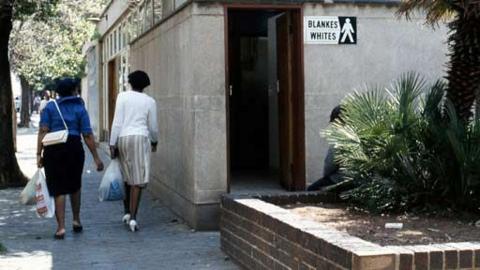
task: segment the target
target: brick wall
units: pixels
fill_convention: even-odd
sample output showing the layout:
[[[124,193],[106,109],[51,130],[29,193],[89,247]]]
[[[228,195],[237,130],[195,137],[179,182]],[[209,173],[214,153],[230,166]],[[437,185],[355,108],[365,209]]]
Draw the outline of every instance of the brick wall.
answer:
[[[480,243],[452,243],[439,245],[421,246],[393,246],[383,247],[336,230],[316,222],[310,221],[292,213],[274,204],[305,203],[314,203],[319,201],[330,202],[335,199],[324,195],[312,195],[312,193],[278,195],[237,198],[230,196],[226,196],[222,199],[221,212],[221,245],[223,250],[235,261],[246,269],[370,269],[394,270],[480,269]]]

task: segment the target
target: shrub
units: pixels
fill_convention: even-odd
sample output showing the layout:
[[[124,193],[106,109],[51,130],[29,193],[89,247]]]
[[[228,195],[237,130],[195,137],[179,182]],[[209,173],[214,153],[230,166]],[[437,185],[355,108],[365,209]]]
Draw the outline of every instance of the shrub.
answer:
[[[429,86],[422,77],[414,72],[403,75],[388,87],[383,89],[376,87],[349,95],[342,104],[342,122],[335,122],[322,133],[334,148],[336,159],[346,177],[345,183],[353,184],[353,188],[341,194],[343,198],[373,211],[401,211],[439,207],[467,207],[471,210],[477,210],[480,205],[478,197],[480,180],[480,118],[476,114],[469,122],[464,122],[458,118],[453,105],[446,98],[446,84],[440,80]]]

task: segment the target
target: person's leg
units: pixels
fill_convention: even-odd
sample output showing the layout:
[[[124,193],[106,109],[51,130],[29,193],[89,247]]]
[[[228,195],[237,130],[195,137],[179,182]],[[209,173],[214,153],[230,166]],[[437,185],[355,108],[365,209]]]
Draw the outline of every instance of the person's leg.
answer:
[[[64,194],[59,196],[55,197],[55,212],[57,223],[57,230],[56,235],[61,235],[65,233],[65,198]]]
[[[73,225],[76,226],[81,226],[80,216],[81,200],[81,190],[78,190],[78,191],[70,195],[70,200],[72,209],[73,217]]]
[[[323,177],[315,182],[309,186],[308,185],[307,191],[317,191],[324,187],[334,184],[330,179],[329,177]]]
[[[141,197],[142,188],[138,186],[131,186],[130,195],[130,210],[131,218],[132,220],[136,220],[136,216],[138,212],[138,209]]]
[[[124,213],[127,214],[131,214],[130,207],[130,198],[131,186],[129,185],[125,182],[124,186],[125,188],[125,197],[123,203],[124,201]]]

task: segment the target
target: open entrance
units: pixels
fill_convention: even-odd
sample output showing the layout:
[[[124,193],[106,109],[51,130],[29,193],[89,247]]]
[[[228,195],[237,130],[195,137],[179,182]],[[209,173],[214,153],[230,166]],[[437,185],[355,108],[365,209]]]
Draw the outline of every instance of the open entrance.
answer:
[[[300,9],[228,9],[228,57],[229,113],[229,168],[230,172],[229,185],[231,192],[238,193],[266,190],[302,190],[305,186],[304,104],[301,15]]]
[[[116,58],[108,62],[108,122],[109,120],[108,125],[109,130],[111,130],[111,128],[113,121],[115,110],[116,101],[118,93],[118,80],[117,76],[118,62]]]

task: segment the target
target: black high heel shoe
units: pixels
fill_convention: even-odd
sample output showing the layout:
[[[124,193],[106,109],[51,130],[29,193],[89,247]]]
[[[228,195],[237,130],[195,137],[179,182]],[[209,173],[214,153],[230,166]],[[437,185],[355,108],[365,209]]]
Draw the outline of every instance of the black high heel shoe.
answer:
[[[83,227],[82,225],[74,224],[73,225],[73,232],[75,233],[79,233],[83,232]]]
[[[54,239],[57,240],[64,240],[65,236],[65,232],[61,233],[63,234],[58,234],[58,233],[57,231],[54,235]]]

